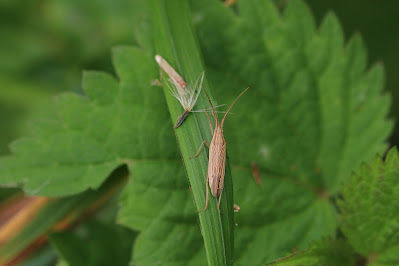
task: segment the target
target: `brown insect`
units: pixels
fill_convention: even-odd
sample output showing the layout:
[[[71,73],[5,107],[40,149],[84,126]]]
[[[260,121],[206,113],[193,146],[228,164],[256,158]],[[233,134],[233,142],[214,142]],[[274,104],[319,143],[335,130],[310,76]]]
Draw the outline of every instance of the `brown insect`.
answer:
[[[206,182],[209,186],[211,190],[212,195],[216,198],[218,197],[218,205],[217,207],[220,213],[220,205],[222,193],[224,185],[225,168],[226,154],[226,142],[223,135],[223,127],[225,119],[230,110],[234,105],[239,98],[250,88],[248,87],[236,98],[227,111],[224,116],[221,123],[219,124],[215,109],[205,89],[204,90],[207,96],[212,108],[212,115],[215,120],[215,130],[213,130],[211,122],[207,112],[206,113],[208,117],[211,129],[213,133],[213,137],[210,146],[206,140],[202,142],[200,147],[196,154],[189,159],[197,157],[199,153],[203,147],[204,143],[209,147],[209,158],[207,178]],[[201,212],[207,209],[208,205],[208,189],[206,186],[206,204],[204,209],[199,212]]]

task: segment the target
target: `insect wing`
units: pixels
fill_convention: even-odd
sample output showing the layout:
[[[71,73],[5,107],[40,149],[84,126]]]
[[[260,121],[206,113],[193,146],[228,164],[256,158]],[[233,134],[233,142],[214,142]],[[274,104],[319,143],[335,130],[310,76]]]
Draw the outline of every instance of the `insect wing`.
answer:
[[[213,196],[218,197],[224,185],[225,166],[226,152],[226,143],[222,134],[219,134],[218,130],[215,130],[214,136],[210,145],[209,156],[208,171],[209,185]]]

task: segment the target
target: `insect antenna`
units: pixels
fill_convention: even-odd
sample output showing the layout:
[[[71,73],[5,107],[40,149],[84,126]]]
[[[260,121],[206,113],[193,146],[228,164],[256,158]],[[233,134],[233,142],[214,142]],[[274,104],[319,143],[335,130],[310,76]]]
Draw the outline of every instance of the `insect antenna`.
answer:
[[[247,88],[236,98],[227,111],[224,116],[221,123],[221,127],[223,128],[223,125],[226,117],[230,110],[234,105],[239,98],[249,89],[249,87]]]
[[[208,119],[209,124],[211,129],[212,135],[214,132],[211,120],[207,111],[206,109],[205,112]]]
[[[212,115],[214,118],[216,122],[216,124],[218,124],[218,120],[215,109],[206,90],[204,87],[204,90],[208,99],[209,103],[210,102],[212,109]]]
[[[204,108],[206,109],[198,110],[192,110],[189,112],[203,112],[213,109],[211,108]],[[213,107],[216,109],[220,107],[225,106],[225,104],[221,104]],[[215,111],[218,113],[225,113],[225,111]]]

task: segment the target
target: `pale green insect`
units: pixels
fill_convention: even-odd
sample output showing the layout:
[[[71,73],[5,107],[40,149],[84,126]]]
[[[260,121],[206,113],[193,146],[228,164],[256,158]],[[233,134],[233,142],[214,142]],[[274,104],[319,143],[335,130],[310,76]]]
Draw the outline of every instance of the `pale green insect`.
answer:
[[[204,73],[202,73],[196,81],[193,86],[188,85],[180,75],[175,71],[173,67],[170,66],[168,62],[159,55],[155,55],[155,59],[159,66],[166,72],[169,77],[169,80],[171,84],[169,87],[172,94],[180,103],[184,109],[184,113],[179,117],[177,122],[174,128],[179,127],[187,116],[192,110],[197,100],[201,90],[204,77]]]

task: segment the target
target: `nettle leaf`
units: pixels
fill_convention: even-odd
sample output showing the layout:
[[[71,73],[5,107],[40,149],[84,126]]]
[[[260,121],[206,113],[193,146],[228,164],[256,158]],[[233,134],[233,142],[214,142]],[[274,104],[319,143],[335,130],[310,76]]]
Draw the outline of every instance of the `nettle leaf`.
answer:
[[[385,118],[390,104],[390,98],[386,95],[381,95],[383,84],[383,68],[377,64],[365,72],[366,57],[361,39],[355,35],[343,49],[342,32],[335,15],[329,14],[316,31],[311,14],[302,1],[289,1],[281,16],[272,1],[245,1],[238,3],[238,16],[221,5],[212,4],[212,0],[192,3],[198,11],[195,16],[205,59],[218,97],[224,99],[228,102],[243,88],[250,86],[252,91],[234,109],[234,120],[240,121],[240,127],[226,123],[225,133],[233,144],[229,150],[233,155],[232,162],[236,159],[248,164],[254,159],[266,169],[282,175],[289,175],[302,182],[310,182],[320,188],[335,192],[339,190],[339,186],[348,179],[351,170],[362,161],[372,158],[377,151],[384,151],[386,144],[385,140],[392,127],[392,123]],[[220,36],[217,40],[208,36]],[[217,54],[219,58],[215,59],[213,54]],[[219,45],[214,49],[216,40]]]
[[[397,149],[393,147],[388,154],[384,163],[380,157],[375,157],[369,165],[363,164],[351,177],[350,182],[343,190],[343,200],[339,202],[339,206],[342,212],[342,230],[349,242],[359,254],[363,255],[371,265],[399,265],[399,219],[398,215],[399,207],[399,197],[398,193],[399,185],[399,158]]]
[[[358,261],[361,261],[359,257],[354,252],[352,248],[348,243],[343,240],[331,239],[323,239],[320,242],[312,244],[308,250],[299,252],[284,258],[275,261],[267,264],[266,265],[286,266],[291,265],[316,265],[333,266],[337,265],[348,266],[357,265]]]
[[[284,10],[278,10],[272,1],[238,1],[235,12],[214,1],[192,1],[194,12],[193,16],[207,68],[218,99],[223,99],[223,103],[230,103],[242,89],[250,86],[248,93],[234,108],[234,115],[227,118],[224,130],[232,169],[235,202],[242,208],[235,218],[237,226],[235,234],[235,263],[257,265],[282,256],[282,251],[295,248],[304,249],[311,240],[334,233],[337,221],[335,208],[329,199],[338,193],[341,185],[346,182],[351,172],[363,161],[367,161],[378,152],[384,152],[387,146],[386,140],[392,128],[392,122],[386,119],[390,103],[390,97],[381,94],[384,80],[382,66],[378,64],[367,70],[364,46],[359,36],[354,36],[344,48],[342,29],[334,14],[328,14],[317,30],[309,10],[302,1],[289,1]],[[261,187],[256,186],[249,167],[253,161],[258,165],[263,183]]]
[[[123,163],[130,163],[136,160],[144,160],[178,158],[178,154],[170,124],[165,102],[162,91],[150,85],[152,79],[156,78],[158,73],[152,57],[137,48],[120,47],[114,50],[114,60],[117,73],[121,80],[120,83],[108,74],[97,72],[86,72],[83,79],[83,84],[87,97],[70,93],[62,95],[57,99],[57,120],[38,122],[35,126],[34,135],[30,138],[21,139],[11,144],[12,156],[5,157],[0,160],[1,178],[1,184],[23,183],[26,192],[30,194],[48,196],[60,196],[69,195],[81,192],[89,188],[97,188],[113,170]]]
[[[242,209],[235,217],[235,249],[234,260],[236,265],[259,265],[278,258],[295,249],[306,249],[311,242],[336,232],[337,216],[335,207],[330,198],[339,192],[340,185],[346,182],[351,171],[363,161],[386,149],[385,141],[393,125],[386,118],[390,102],[389,97],[381,94],[383,83],[383,68],[378,64],[367,70],[367,62],[361,38],[355,36],[344,48],[342,29],[334,15],[328,15],[318,29],[309,10],[302,1],[289,1],[283,11],[278,10],[272,1],[237,1],[236,13],[216,0],[191,1],[193,17],[209,78],[220,102],[230,104],[245,87],[251,87],[233,109],[234,114],[227,117],[224,130],[234,183],[234,200]],[[132,263],[139,265],[206,265],[206,255],[196,213],[176,144],[171,122],[164,96],[159,88],[150,86],[151,81],[160,75],[152,53],[142,49],[130,47],[120,47],[114,50],[113,60],[119,80],[100,72],[85,72],[83,85],[87,97],[70,94],[59,97],[57,105],[58,119],[36,124],[33,137],[16,141],[12,147],[13,155],[0,159],[1,184],[23,183],[27,193],[50,196],[69,195],[99,186],[113,169],[123,164],[128,164],[131,177],[120,201],[119,222],[141,232],[135,242]],[[255,182],[251,168],[254,162],[260,170],[261,186]],[[205,114],[190,114],[195,118]]]

